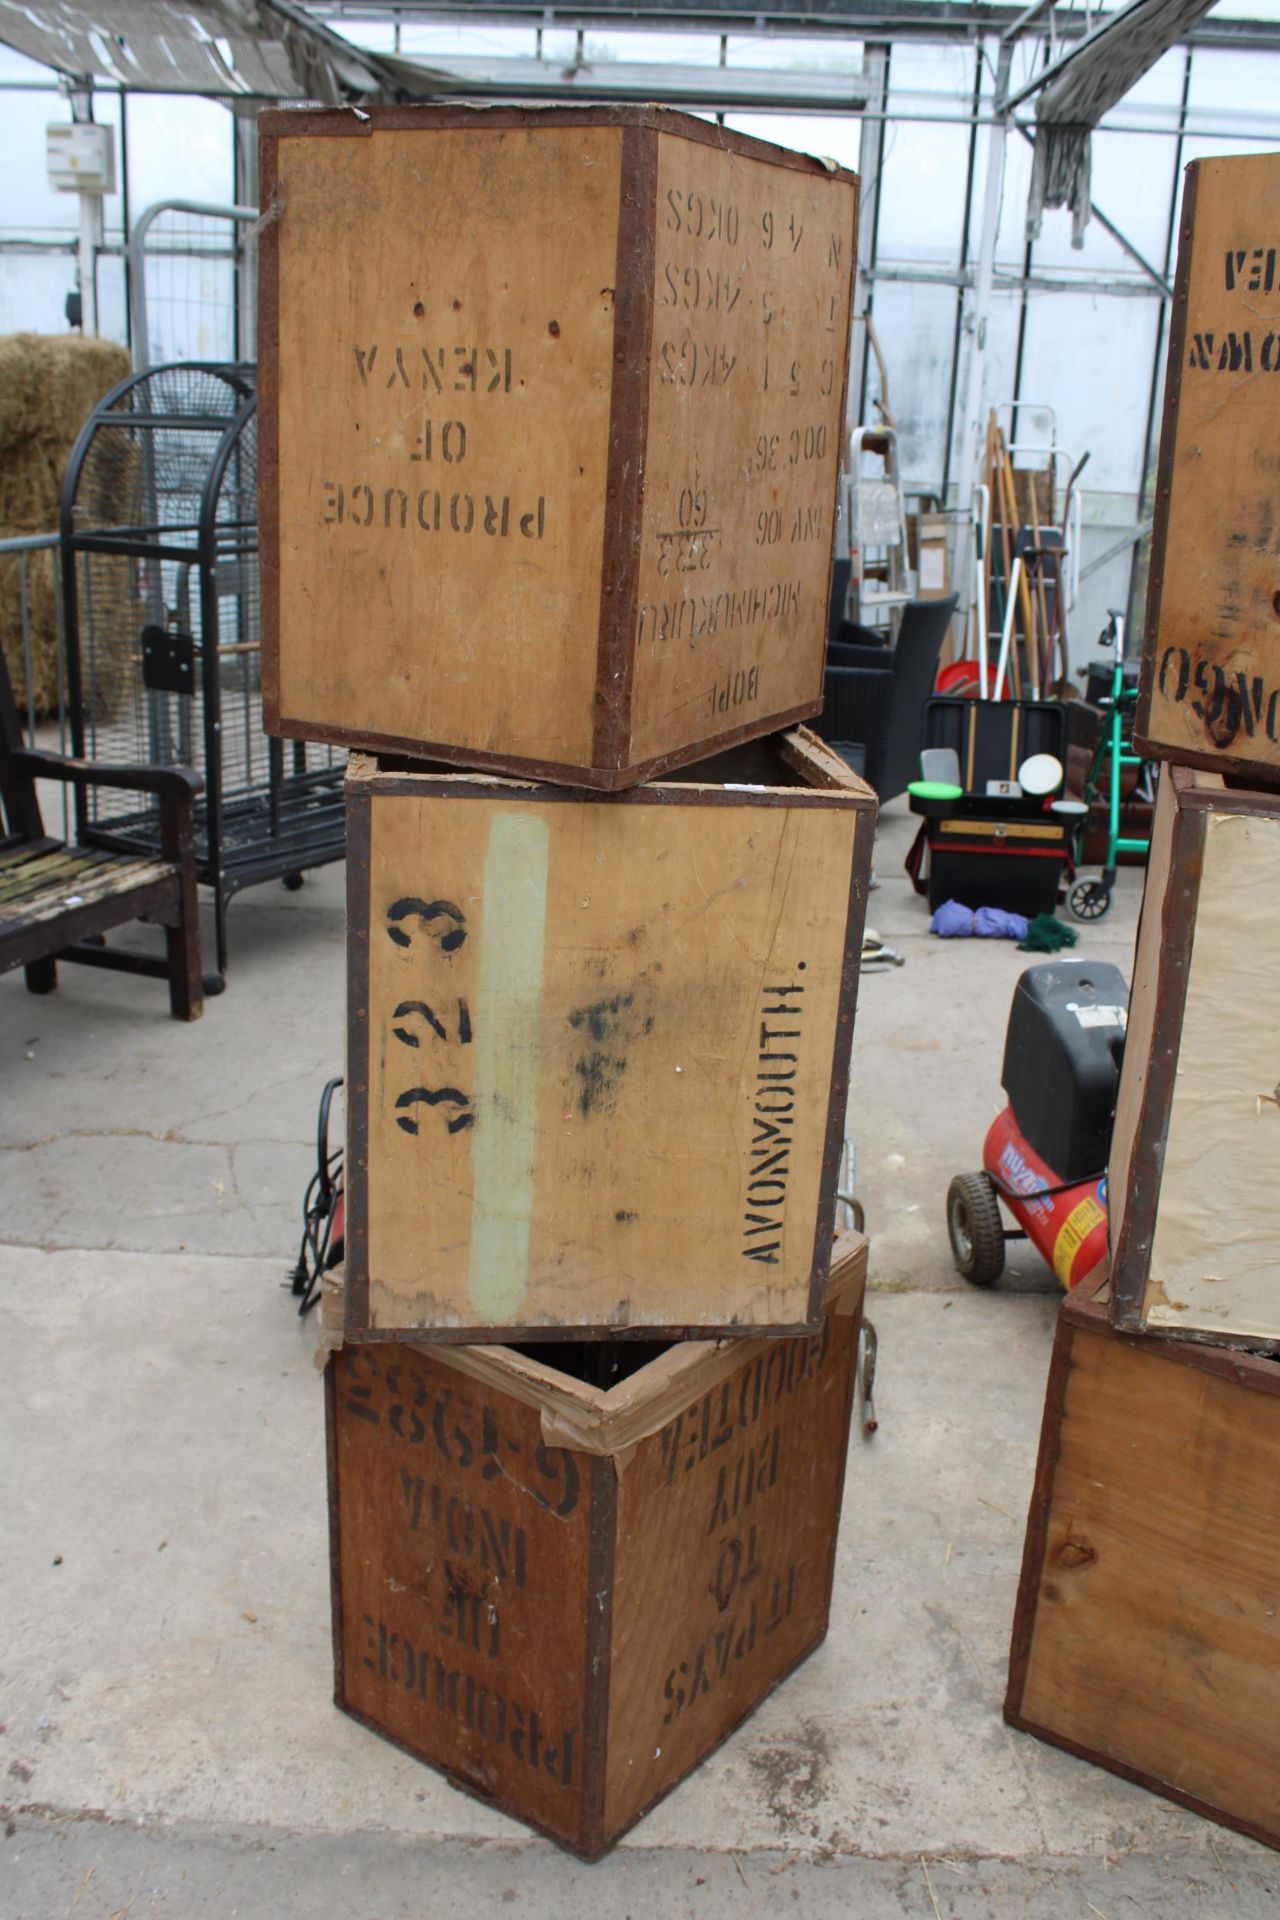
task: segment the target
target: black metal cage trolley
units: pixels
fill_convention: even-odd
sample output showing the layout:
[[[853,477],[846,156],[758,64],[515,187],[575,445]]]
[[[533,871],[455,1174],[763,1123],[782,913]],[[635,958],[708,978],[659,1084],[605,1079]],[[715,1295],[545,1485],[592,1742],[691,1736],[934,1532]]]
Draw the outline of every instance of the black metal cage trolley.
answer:
[[[113,389],[91,413],[72,452],[61,499],[61,539],[71,733],[75,752],[92,760],[191,765],[205,780],[196,815],[198,878],[213,890],[218,982],[227,970],[227,902],[240,888],[276,877],[298,886],[304,870],[344,857],[343,755],[333,748],[268,739],[261,725],[255,369],[251,366],[183,363],[132,375]],[[159,814],[132,795],[101,789],[85,799],[77,830],[89,843],[149,852],[159,847]]]

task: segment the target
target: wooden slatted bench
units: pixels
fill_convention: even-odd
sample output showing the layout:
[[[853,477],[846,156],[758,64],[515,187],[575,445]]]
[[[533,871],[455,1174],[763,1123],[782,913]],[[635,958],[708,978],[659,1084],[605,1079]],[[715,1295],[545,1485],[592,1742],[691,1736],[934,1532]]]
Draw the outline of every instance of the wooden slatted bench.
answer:
[[[0,973],[22,966],[29,990],[46,994],[56,988],[59,959],[168,979],[173,1017],[189,1020],[201,1015],[203,1004],[192,807],[203,782],[189,769],[94,764],[23,746],[19,716],[3,658],[0,654]],[[160,810],[161,857],[65,843],[45,834],[36,786],[39,779],[69,783],[81,791],[98,786],[156,795]],[[164,959],[105,946],[101,936],[140,917],[160,923],[166,931]]]

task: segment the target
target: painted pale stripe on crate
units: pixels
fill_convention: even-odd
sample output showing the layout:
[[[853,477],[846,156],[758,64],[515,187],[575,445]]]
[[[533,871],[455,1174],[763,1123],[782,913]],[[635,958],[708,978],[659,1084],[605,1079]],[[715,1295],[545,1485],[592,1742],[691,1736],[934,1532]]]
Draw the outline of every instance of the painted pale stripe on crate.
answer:
[[[543,975],[550,835],[545,819],[528,812],[497,813],[492,825],[485,862],[483,926],[475,1025],[475,1124],[472,1142],[473,1185],[468,1280],[470,1297],[479,1323],[510,1321],[517,1313],[526,1294],[537,1138],[541,994]]]

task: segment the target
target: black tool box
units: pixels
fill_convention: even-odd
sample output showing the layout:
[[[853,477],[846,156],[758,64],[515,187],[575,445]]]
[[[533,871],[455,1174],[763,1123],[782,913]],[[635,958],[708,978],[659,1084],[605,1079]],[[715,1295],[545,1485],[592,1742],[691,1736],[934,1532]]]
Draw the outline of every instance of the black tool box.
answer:
[[[991,906],[1028,916],[1055,910],[1061,881],[1071,859],[1071,819],[1041,797],[987,793],[989,782],[1017,783],[1018,769],[1029,756],[1049,753],[1066,765],[1066,715],[1060,703],[935,697],[925,705],[924,747],[955,749],[959,759],[961,797],[951,801],[911,799],[912,810],[926,815],[906,865],[918,892],[926,892],[931,910],[951,899],[973,908]],[[921,873],[928,855],[927,880]]]

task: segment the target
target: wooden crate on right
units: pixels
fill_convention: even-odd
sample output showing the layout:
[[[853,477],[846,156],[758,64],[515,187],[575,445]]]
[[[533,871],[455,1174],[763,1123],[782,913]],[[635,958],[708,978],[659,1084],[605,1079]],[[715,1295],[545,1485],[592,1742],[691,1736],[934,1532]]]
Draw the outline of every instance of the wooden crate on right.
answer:
[[[1280,483],[1280,152],[1197,160],[1186,172],[1158,473],[1141,680],[1135,722],[1136,741],[1145,753],[1264,779],[1280,779],[1280,549],[1277,542],[1277,499]]]
[[[1260,1356],[1118,1332],[1110,1327],[1101,1295],[1080,1289],[1063,1302],[1055,1341],[1012,1640],[1005,1718],[1015,1726],[1274,1847],[1280,1846],[1280,1363]]]
[[[1280,1342],[1280,1207],[1275,1184],[1280,1151],[1280,1025],[1275,1012],[1275,983],[1280,967],[1280,793],[1227,789],[1216,774],[1169,765],[1162,773],[1134,970],[1125,1053],[1110,1160],[1112,1318],[1119,1326],[1243,1346]]]

